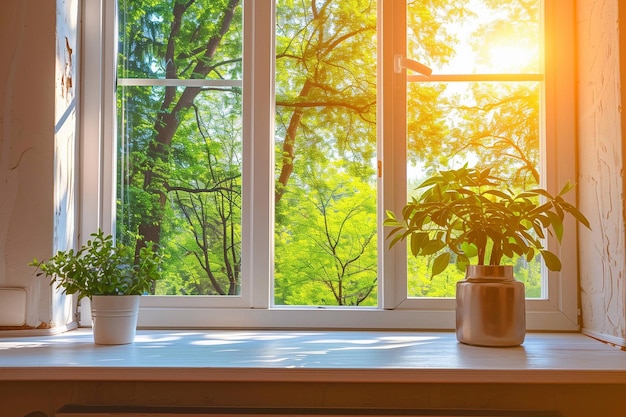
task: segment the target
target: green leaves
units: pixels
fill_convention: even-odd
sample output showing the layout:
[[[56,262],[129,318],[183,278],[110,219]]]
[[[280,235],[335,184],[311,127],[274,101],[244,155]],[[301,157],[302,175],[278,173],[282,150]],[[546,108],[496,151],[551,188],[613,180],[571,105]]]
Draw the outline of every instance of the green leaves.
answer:
[[[450,262],[451,257],[449,252],[446,252],[442,253],[436,257],[433,263],[432,270],[432,275],[433,277],[443,272],[448,266]]]
[[[557,255],[547,250],[541,250],[540,252],[543,258],[547,268],[553,271],[560,271],[561,269],[561,262]]]
[[[338,165],[329,164],[324,171],[327,178],[314,189],[297,189],[284,196],[283,204],[279,207],[281,214],[290,219],[290,223],[283,222],[277,226],[278,233],[275,240],[275,305],[307,305],[374,306],[377,302],[377,278],[376,201],[370,185],[337,170]]]
[[[548,269],[556,271],[562,269],[558,256],[542,247],[546,230],[560,242],[564,233],[564,219],[566,214],[572,215],[575,220],[589,228],[589,222],[581,212],[563,199],[562,195],[572,190],[574,186],[568,182],[555,197],[545,190],[537,188],[516,194],[506,187],[505,181],[490,175],[490,168],[484,169],[462,167],[456,170],[442,171],[424,181],[418,188],[424,191],[403,208],[401,219],[388,210],[384,226],[393,227],[388,235],[391,247],[408,238],[413,256],[429,256],[436,255],[431,267],[432,277],[444,272],[455,255],[457,266],[461,267],[467,264],[470,258],[476,257],[479,265],[488,264],[499,265],[503,257],[523,256],[530,262],[538,251]]]
[[[28,265],[35,266],[40,272],[36,275],[43,275],[52,278],[51,285],[56,284],[57,288],[63,288],[66,294],[73,294],[78,293],[80,297],[96,295],[138,295],[146,293],[150,290],[155,280],[160,279],[160,266],[163,256],[152,242],[141,248],[136,257],[133,249],[124,245],[115,245],[111,235],[106,236],[99,230],[78,250],[59,251],[49,259],[40,261],[35,259]]]

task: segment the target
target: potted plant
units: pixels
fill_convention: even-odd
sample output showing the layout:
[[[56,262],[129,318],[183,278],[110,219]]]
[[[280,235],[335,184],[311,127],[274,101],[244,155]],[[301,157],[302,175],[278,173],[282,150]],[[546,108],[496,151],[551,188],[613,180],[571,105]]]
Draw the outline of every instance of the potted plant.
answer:
[[[132,247],[121,244],[115,244],[111,235],[105,235],[99,230],[78,250],[59,251],[51,258],[39,261],[35,259],[29,264],[38,268],[38,275],[44,275],[51,278],[51,285],[56,284],[57,288],[62,288],[66,294],[77,294],[79,300],[87,296],[91,301],[94,342],[98,344],[127,344],[133,341],[136,329],[140,295],[147,293],[160,277],[161,253],[151,241],[136,254]]]
[[[524,284],[514,279],[512,266],[501,264],[517,255],[531,261],[539,254],[549,270],[558,271],[562,268],[559,256],[543,247],[547,232],[561,242],[564,230],[564,217],[570,215],[589,229],[589,221],[577,208],[564,200],[563,195],[575,188],[569,181],[555,197],[544,189],[536,188],[516,193],[507,187],[507,182],[492,175],[490,169],[470,168],[466,166],[455,170],[441,171],[424,181],[417,189],[423,191],[405,205],[401,217],[388,210],[384,225],[392,228],[388,236],[391,246],[406,239],[412,255],[432,257],[431,276],[435,276],[446,270],[451,263],[466,271],[465,279],[457,283],[456,300],[456,325],[457,339],[464,343],[488,346],[514,346],[523,343],[525,332]]]

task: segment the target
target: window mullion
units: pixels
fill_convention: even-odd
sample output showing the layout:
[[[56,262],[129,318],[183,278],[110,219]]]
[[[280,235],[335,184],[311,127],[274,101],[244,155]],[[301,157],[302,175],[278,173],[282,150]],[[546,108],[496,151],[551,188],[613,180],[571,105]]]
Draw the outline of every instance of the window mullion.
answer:
[[[385,209],[400,212],[406,200],[406,69],[397,75],[394,70],[394,58],[396,54],[406,55],[406,2],[402,2],[380,2],[379,7],[379,63],[378,120],[379,190],[378,216],[379,228],[378,238],[379,256],[379,274],[382,278],[382,289],[379,293],[379,305],[384,309],[392,309],[397,307],[406,299],[407,289],[407,275],[406,254],[402,244],[389,250],[385,230],[382,224],[385,217]]]
[[[274,38],[275,6],[274,2],[261,2],[250,0],[244,2],[244,65],[243,154],[244,165],[243,169],[242,260],[242,297],[247,298],[253,308],[269,308],[271,299],[273,262],[274,172],[273,136],[274,128],[274,104],[275,100],[274,87]]]
[[[490,82],[511,82],[544,81],[544,75],[535,73],[522,73],[518,74],[514,73],[496,74],[433,74],[427,77],[420,75],[407,75],[407,82]]]
[[[242,87],[242,80],[196,79],[175,79],[153,78],[117,78],[117,86],[170,86],[193,87]]]
[[[114,218],[115,196],[115,176],[110,174],[115,171],[115,133],[116,129],[115,90],[115,66],[116,0],[102,0],[87,3],[84,7],[82,37],[84,55],[81,63],[83,80],[80,96],[82,102],[81,109],[81,198],[80,233],[84,242],[98,227],[106,233],[111,233]]]

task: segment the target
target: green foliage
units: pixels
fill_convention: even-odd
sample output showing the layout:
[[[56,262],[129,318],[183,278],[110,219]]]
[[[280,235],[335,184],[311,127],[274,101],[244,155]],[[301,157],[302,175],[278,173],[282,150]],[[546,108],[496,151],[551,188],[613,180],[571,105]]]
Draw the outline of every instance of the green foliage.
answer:
[[[353,0],[349,1],[303,2],[277,1],[276,78],[276,159],[277,163],[276,202],[290,189],[289,181],[307,181],[306,177],[299,176],[298,171],[302,172],[307,164],[317,165],[321,159],[331,158],[335,161],[344,161],[346,168],[357,171],[374,156],[376,145],[376,3],[368,0]]]
[[[476,256],[478,265],[500,265],[504,257],[521,256],[530,262],[539,252],[549,270],[561,270],[561,262],[557,255],[543,247],[546,230],[560,242],[563,235],[563,221],[567,213],[588,228],[590,223],[578,209],[564,200],[563,196],[574,187],[569,183],[555,196],[540,188],[514,193],[506,187],[507,182],[490,175],[490,169],[464,168],[454,170],[442,171],[424,181],[418,188],[423,189],[421,195],[414,197],[403,209],[401,219],[388,210],[384,225],[392,228],[388,236],[391,240],[390,247],[408,238],[411,253],[415,256],[435,256],[431,268],[431,276],[435,276],[446,270],[454,254],[457,265],[462,270]]]
[[[48,259],[40,260],[35,259],[28,265],[35,266],[38,270],[37,276],[42,275],[52,278],[51,285],[56,284],[58,288],[63,288],[66,294],[79,294],[79,298],[97,295],[140,295],[148,292],[156,280],[161,278],[160,267],[163,257],[156,245],[150,242],[135,255],[134,248],[121,244],[115,245],[111,235],[104,236],[102,231],[98,230],[87,243],[77,250],[58,251],[55,255]]]
[[[163,280],[153,289],[156,294],[204,294],[232,295],[240,292],[241,173],[241,87],[200,88],[179,86],[155,87],[132,86],[118,88],[119,124],[118,174],[117,237],[130,245],[142,246],[145,240],[157,241],[168,256],[168,262],[163,265]],[[242,78],[242,9],[240,0],[200,0],[191,2],[142,0],[120,1],[120,38],[119,75],[128,78],[224,79],[235,80]]]
[[[541,82],[496,82],[436,83],[409,83],[407,95],[407,132],[408,158],[424,176],[430,176],[440,170],[457,168],[471,161],[481,161],[482,166],[491,166],[495,175],[508,178],[513,188],[526,189],[539,184],[540,150],[540,124]],[[408,55],[431,65],[436,73],[487,74],[512,72],[522,74],[540,73],[540,1],[517,2],[511,1],[481,0],[477,1],[433,2],[409,2],[407,13],[408,25],[415,35],[408,37]],[[512,62],[494,53],[494,48],[531,50],[534,45],[534,54]],[[458,60],[467,53],[473,57]],[[424,48],[434,43],[426,54]],[[451,62],[455,64],[449,69],[445,65]]]
[[[313,189],[296,188],[284,196],[286,204],[281,209],[281,215],[291,221],[276,226],[275,284],[275,304],[280,305],[325,305],[348,306],[375,306],[377,302],[377,272],[375,194],[372,186],[348,175],[336,172],[336,167],[328,166],[324,171],[330,174],[328,179],[319,181]]]
[[[274,300],[276,304],[301,305],[371,306],[377,303],[375,173],[371,166],[376,150],[376,36],[377,4],[368,0],[304,2],[278,1],[276,17],[276,187]]]
[[[310,1],[277,0],[276,4],[275,281],[275,303],[307,305],[376,305],[376,174],[371,162],[377,159],[376,109],[377,99],[377,3],[368,0]],[[241,292],[242,148],[242,92],[240,87],[122,86],[118,87],[119,133],[117,240],[141,247],[144,239],[156,241],[169,256],[155,294],[233,295]],[[409,83],[407,98],[407,146],[410,170],[420,176],[475,160],[494,166],[492,173],[511,179],[514,190],[538,183],[540,83],[471,83],[463,92],[456,89],[460,83]],[[125,78],[145,78],[242,80],[243,23],[241,1],[231,0],[121,0],[119,74]],[[499,38],[500,28],[514,27],[514,32],[532,43],[538,3],[458,0],[407,2],[408,56],[438,68],[454,60],[462,47],[454,26],[473,27],[466,18],[482,16],[467,45],[478,58],[486,61],[488,40]],[[435,261],[414,259],[409,285],[418,296],[450,296],[457,271],[448,270],[431,280],[422,278]]]

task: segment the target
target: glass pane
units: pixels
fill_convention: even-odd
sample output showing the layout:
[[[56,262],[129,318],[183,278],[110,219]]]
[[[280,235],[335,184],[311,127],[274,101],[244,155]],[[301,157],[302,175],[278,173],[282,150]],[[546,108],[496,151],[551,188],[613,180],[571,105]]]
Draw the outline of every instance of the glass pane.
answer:
[[[416,193],[415,188],[427,177],[442,169],[459,168],[466,164],[470,166],[492,167],[492,174],[507,179],[511,189],[519,191],[537,186],[540,178],[540,128],[538,111],[540,102],[541,83],[535,82],[485,82],[481,83],[409,83],[409,97],[419,97],[425,89],[439,92],[439,102],[432,105],[409,106],[408,121],[408,196]],[[409,257],[408,280],[409,295],[413,297],[453,297],[457,280],[462,279],[464,272],[451,267],[431,280],[429,272],[431,259]],[[515,265],[515,277],[525,282],[527,297],[536,298],[541,297],[541,263],[539,257],[529,263],[523,259],[507,260],[507,264]],[[442,130],[435,141],[424,135],[419,116],[425,113],[439,118]]]
[[[238,6],[232,9],[230,0],[198,0],[183,3],[175,0],[119,0],[119,28],[120,32],[119,47],[118,77],[123,78],[217,79],[242,79],[242,46],[243,32],[242,7]]]
[[[276,178],[274,303],[278,305],[339,306],[377,306],[376,153],[376,2],[368,0],[303,1],[299,2],[279,0],[277,4],[276,63]]]
[[[184,4],[174,1],[134,1],[120,2],[120,73],[132,78],[118,79],[118,107],[117,238],[140,248],[147,241],[158,242],[166,251],[164,278],[156,284],[153,293],[163,295],[240,295],[241,236],[242,92],[238,82],[224,87],[209,83],[204,87],[188,87],[177,84],[181,78],[241,80],[241,37],[242,21],[240,8],[229,9],[226,1],[206,0]],[[169,78],[168,86],[134,85],[132,77]]]
[[[407,5],[407,36],[409,56],[431,66],[434,74],[542,73],[542,49],[541,0],[522,1],[482,0],[469,0],[433,2],[418,2],[408,0]]]
[[[407,84],[407,191],[409,196],[415,193],[415,189],[424,179],[437,171],[468,166],[492,167],[492,173],[507,180],[512,190],[519,191],[537,186],[541,180],[541,112],[543,83],[539,81],[507,81],[505,76],[501,82],[435,82],[426,80]],[[407,1],[408,53],[433,67],[433,75],[468,74],[541,73],[541,41],[540,1],[521,2],[511,1],[469,0],[464,2],[442,2],[436,7],[428,7],[421,2]],[[455,282],[463,278],[464,272],[451,266],[443,274],[430,278],[431,258],[413,258],[408,250],[408,297],[455,297]],[[521,259],[507,259],[506,264],[515,265],[515,276],[526,283],[526,295],[530,298],[542,297],[542,266],[538,256],[532,263]]]

